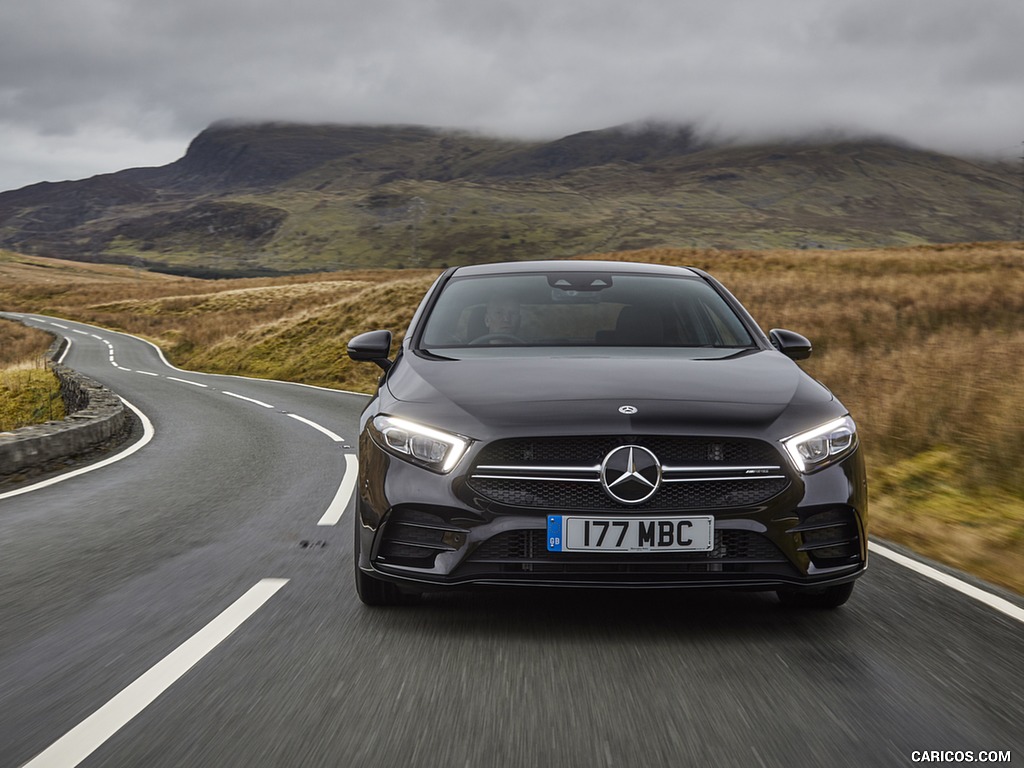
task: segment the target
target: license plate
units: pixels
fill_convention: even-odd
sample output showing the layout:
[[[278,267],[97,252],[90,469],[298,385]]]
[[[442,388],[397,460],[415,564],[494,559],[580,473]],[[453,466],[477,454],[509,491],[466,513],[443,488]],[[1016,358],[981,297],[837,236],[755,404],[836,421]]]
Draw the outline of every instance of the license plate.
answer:
[[[714,517],[708,516],[638,518],[588,517],[548,515],[547,550],[556,552],[600,551],[635,552],[711,551],[714,545]]]

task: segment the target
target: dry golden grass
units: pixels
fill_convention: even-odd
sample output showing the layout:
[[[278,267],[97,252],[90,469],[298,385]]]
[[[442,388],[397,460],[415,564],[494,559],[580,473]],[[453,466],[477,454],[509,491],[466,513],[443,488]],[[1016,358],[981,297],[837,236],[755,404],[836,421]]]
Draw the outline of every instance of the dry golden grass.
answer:
[[[25,364],[37,364],[41,366],[46,352],[53,341],[53,336],[41,330],[29,327],[14,321],[0,318],[0,368],[21,367]]]
[[[65,415],[63,403],[60,397],[58,379],[45,367],[45,355],[53,339],[48,333],[6,320],[0,320],[0,433],[45,421],[63,419]]]
[[[854,251],[720,251],[705,249],[660,249],[598,255],[602,258],[689,265],[706,269],[728,286],[766,329],[784,326],[812,338],[816,354],[803,366],[833,390],[852,411],[860,427],[871,478],[873,532],[1024,594],[1024,413],[1024,244],[997,243]],[[205,281],[163,278],[126,285],[122,279],[40,283],[35,274],[0,283],[0,306],[68,316],[143,335],[160,343],[178,365],[206,370],[279,378],[371,392],[380,370],[370,364],[351,364],[344,351],[348,338],[362,331],[385,327],[396,332],[396,344],[436,271],[364,271],[257,280]]]
[[[29,284],[63,286],[73,283],[80,286],[92,283],[121,283],[135,286],[181,279],[157,273],[146,272],[126,266],[80,262],[36,256],[31,256],[0,249],[0,285],[9,284],[25,285]]]

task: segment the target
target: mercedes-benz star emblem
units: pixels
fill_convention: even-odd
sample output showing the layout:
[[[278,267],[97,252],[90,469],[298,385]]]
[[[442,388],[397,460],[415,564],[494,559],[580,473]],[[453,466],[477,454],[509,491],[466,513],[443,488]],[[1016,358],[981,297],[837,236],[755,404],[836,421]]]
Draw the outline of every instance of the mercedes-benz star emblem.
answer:
[[[638,410],[635,406],[629,405],[624,405],[618,408],[618,410],[621,414],[630,415],[637,414]]]
[[[618,447],[606,455],[601,466],[601,482],[604,489],[611,498],[623,504],[639,504],[647,500],[657,491],[661,481],[661,466],[655,455],[644,447],[632,445]]]

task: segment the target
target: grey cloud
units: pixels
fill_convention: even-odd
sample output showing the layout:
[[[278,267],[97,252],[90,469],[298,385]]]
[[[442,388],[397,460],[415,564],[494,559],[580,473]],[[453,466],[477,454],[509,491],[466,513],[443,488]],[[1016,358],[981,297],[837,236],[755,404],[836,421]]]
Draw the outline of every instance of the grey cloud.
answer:
[[[169,145],[181,147],[208,123],[224,118],[415,123],[476,129],[505,135],[556,136],[650,117],[697,122],[730,135],[751,136],[845,128],[897,135],[940,149],[1011,154],[1024,136],[1024,5],[1017,0],[631,0],[291,0],[177,0],[172,4],[135,0],[38,0],[0,6],[0,131],[19,140],[0,147],[0,189],[82,173],[112,171],[137,163],[152,145],[151,165],[166,162]],[[109,146],[113,135],[130,151],[119,157]]]

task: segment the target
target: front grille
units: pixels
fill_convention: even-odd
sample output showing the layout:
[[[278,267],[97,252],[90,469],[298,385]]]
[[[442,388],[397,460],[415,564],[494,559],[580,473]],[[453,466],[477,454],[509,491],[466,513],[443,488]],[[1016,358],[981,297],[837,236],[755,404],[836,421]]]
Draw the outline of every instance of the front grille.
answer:
[[[782,466],[780,454],[770,445],[761,441],[740,439],[645,437],[589,437],[585,438],[547,438],[502,440],[487,446],[478,457],[470,472],[469,487],[480,496],[505,505],[528,508],[614,510],[627,506],[611,498],[604,490],[600,480],[601,464],[610,451],[622,445],[638,445],[648,449],[658,458],[662,468],[662,482],[658,491],[647,501],[628,507],[637,510],[675,510],[741,507],[763,503],[786,490],[791,483]]]
[[[715,532],[715,546],[710,552],[638,553],[579,553],[549,552],[546,547],[546,532],[540,529],[503,532],[481,544],[458,569],[458,575],[473,575],[478,577],[538,574],[559,574],[598,577],[610,576],[663,577],[691,574],[792,574],[793,568],[779,549],[767,538],[754,532],[742,530],[719,530]]]

